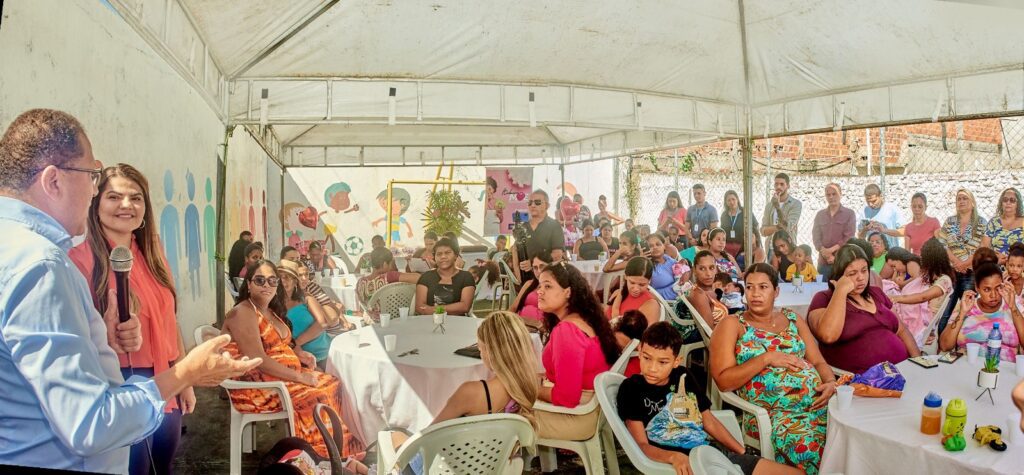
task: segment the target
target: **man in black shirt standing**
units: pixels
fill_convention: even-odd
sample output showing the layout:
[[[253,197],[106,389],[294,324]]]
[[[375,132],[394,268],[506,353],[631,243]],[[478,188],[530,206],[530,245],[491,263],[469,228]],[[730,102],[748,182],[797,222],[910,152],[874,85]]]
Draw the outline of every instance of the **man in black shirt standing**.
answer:
[[[530,218],[523,226],[525,232],[522,240],[516,243],[516,248],[513,254],[513,267],[520,272],[520,281],[530,278],[531,261],[536,255],[546,251],[551,253],[553,262],[560,262],[563,258],[565,239],[560,225],[547,214],[550,205],[547,193],[542,190],[534,190],[529,197],[528,206]]]

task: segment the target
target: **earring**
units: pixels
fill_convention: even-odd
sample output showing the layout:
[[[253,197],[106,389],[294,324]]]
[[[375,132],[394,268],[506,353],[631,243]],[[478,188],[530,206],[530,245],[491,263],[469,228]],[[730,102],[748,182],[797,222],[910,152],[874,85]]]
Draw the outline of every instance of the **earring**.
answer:
[[[143,219],[139,228],[140,229],[141,229],[145,228],[146,224],[146,222],[144,218]]]

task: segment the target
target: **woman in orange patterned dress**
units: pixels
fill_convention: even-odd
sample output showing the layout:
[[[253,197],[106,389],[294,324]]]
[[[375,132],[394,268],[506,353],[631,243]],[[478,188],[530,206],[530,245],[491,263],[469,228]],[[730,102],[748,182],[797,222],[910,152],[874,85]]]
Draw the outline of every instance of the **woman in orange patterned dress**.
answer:
[[[311,353],[292,347],[293,339],[290,323],[283,316],[286,312],[276,267],[271,261],[260,260],[249,267],[239,293],[238,304],[226,314],[222,332],[232,335],[232,342],[225,348],[235,356],[261,357],[264,361],[259,367],[240,379],[250,381],[284,381],[293,403],[296,436],[308,441],[321,456],[328,456],[324,439],[313,421],[313,410],[318,403],[324,403],[340,414],[341,404],[338,378],[314,370],[315,359]],[[281,401],[274,391],[256,390],[234,390],[229,392],[232,402],[240,411],[258,413],[281,411]],[[361,455],[362,446],[346,429],[342,428],[344,432],[344,446],[340,449],[347,455]]]

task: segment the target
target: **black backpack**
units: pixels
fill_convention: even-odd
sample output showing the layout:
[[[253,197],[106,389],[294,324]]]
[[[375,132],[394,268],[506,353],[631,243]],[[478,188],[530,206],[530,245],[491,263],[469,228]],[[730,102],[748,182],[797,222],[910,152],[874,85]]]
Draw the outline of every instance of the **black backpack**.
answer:
[[[287,437],[278,441],[263,457],[259,465],[257,475],[303,475],[302,471],[297,467],[289,463],[279,462],[283,457],[290,452],[298,450],[308,454],[314,463],[319,464],[329,460],[332,474],[346,474],[353,473],[344,469],[342,453],[340,449],[343,445],[343,426],[339,416],[333,409],[322,403],[316,406],[314,410],[314,420],[323,437],[328,450],[328,458],[321,457],[306,440],[296,437]],[[328,415],[334,433],[326,427],[322,419],[322,412]]]

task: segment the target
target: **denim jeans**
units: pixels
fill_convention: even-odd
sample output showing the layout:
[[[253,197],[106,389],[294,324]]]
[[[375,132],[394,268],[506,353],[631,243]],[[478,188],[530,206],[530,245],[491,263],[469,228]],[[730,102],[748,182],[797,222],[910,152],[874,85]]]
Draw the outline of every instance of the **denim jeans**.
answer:
[[[832,265],[828,264],[818,264],[817,269],[818,274],[821,276],[822,282],[829,282],[831,275]]]
[[[129,475],[148,475],[154,473],[159,475],[172,474],[174,457],[180,441],[182,418],[181,409],[175,409],[169,413],[165,413],[162,423],[154,433],[147,438],[131,446],[129,464]],[[153,368],[135,368],[130,373],[129,368],[121,368],[122,375],[126,379],[133,375],[151,378],[155,375]]]

